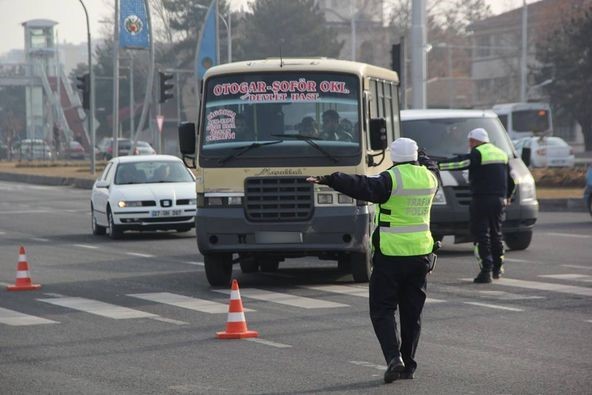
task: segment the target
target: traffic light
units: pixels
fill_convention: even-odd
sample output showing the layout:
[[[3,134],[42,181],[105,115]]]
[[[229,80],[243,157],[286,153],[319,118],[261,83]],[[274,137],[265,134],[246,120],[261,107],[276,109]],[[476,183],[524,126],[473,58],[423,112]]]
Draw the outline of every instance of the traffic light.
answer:
[[[90,109],[90,77],[89,73],[84,74],[84,75],[75,77],[78,81],[76,87],[81,91],[82,97],[82,107],[86,110]]]
[[[400,75],[402,70],[401,69],[401,60],[402,50],[401,52],[402,47],[401,43],[397,43],[399,44],[394,44],[392,45],[391,54],[391,68],[399,74],[399,78],[401,78]]]
[[[172,74],[166,74],[162,72],[159,72],[159,103],[164,103],[169,99],[173,98],[172,92],[167,92],[172,89],[174,85],[166,82],[174,77]]]

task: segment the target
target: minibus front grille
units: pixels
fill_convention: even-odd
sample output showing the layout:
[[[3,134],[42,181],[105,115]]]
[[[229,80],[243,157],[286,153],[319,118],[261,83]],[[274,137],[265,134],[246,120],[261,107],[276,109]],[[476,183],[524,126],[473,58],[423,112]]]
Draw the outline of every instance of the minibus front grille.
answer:
[[[302,221],[310,219],[312,215],[314,207],[314,199],[313,184],[307,183],[305,177],[252,177],[245,180],[245,210],[247,219],[256,222],[277,222]]]

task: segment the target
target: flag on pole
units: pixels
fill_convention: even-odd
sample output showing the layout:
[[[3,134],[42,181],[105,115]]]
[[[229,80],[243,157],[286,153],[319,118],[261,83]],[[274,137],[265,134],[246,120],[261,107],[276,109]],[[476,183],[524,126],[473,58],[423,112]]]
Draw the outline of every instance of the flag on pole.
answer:
[[[125,49],[150,49],[150,25],[145,0],[120,0],[119,25],[119,47]]]
[[[219,63],[218,48],[218,21],[217,17],[218,13],[217,0],[213,0],[207,12],[204,25],[202,27],[196,53],[196,69],[198,80],[202,80],[205,73],[209,68]]]

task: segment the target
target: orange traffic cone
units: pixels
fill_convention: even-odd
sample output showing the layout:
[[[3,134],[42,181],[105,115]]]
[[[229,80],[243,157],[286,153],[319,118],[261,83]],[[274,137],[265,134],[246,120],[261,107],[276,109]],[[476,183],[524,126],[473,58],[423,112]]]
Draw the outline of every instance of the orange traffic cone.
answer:
[[[8,291],[12,291],[33,290],[38,289],[42,286],[39,284],[33,284],[30,277],[28,265],[24,246],[20,246],[19,254],[19,258],[17,266],[17,270],[16,281],[14,285],[9,285],[7,288]]]
[[[251,331],[247,329],[247,325],[244,313],[237,280],[235,278],[232,282],[228,315],[226,326],[226,331],[216,333],[217,338],[222,339],[237,339],[258,337],[258,331]]]

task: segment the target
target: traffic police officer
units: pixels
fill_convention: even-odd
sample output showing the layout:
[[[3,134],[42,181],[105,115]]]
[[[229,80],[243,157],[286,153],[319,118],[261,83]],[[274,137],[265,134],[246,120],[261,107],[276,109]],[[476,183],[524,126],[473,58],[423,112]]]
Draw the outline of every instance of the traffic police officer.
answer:
[[[468,138],[471,153],[446,160],[440,161],[439,166],[440,170],[461,170],[468,169],[472,198],[470,208],[471,231],[476,245],[476,253],[480,261],[481,271],[474,280],[475,283],[490,283],[493,279],[498,279],[503,271],[504,248],[502,238],[502,223],[506,207],[514,191],[515,185],[510,173],[508,162],[508,155],[490,142],[487,131],[482,127],[469,131]]]
[[[417,366],[414,358],[420,335],[422,310],[426,299],[426,276],[430,269],[430,259],[434,243],[429,227],[432,201],[438,187],[438,166],[422,153],[418,163],[418,147],[414,140],[400,137],[391,144],[392,167],[376,176],[347,175],[339,172],[319,177],[309,177],[307,181],[326,185],[355,199],[377,203],[376,226],[371,239],[374,249],[372,273],[369,286],[370,318],[388,366],[383,380],[388,383],[400,378],[411,379]],[[394,317],[398,305],[401,328],[401,342],[398,336]]]

